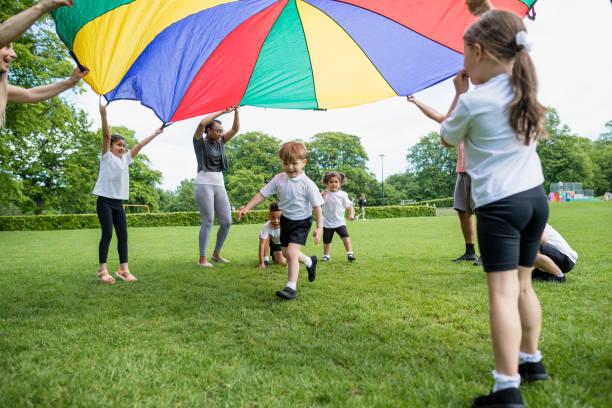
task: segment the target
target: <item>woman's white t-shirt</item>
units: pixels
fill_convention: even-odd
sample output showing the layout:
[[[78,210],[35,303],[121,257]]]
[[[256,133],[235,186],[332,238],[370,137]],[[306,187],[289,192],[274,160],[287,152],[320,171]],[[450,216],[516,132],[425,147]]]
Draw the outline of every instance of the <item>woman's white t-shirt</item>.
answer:
[[[274,228],[269,220],[263,227],[259,235],[261,239],[266,239],[269,237],[271,242],[275,244],[280,245],[281,244],[280,239],[280,228]]]
[[[324,221],[323,228],[337,228],[346,224],[345,213],[346,209],[351,207],[352,203],[349,198],[347,193],[343,191],[337,191],[335,192],[327,192],[324,197],[325,202],[322,207],[323,209]]]
[[[266,198],[276,194],[278,199],[278,205],[281,210],[283,216],[294,221],[306,219],[312,216],[312,208],[317,207],[322,205],[324,201],[315,183],[303,173],[291,179],[285,172],[278,174],[265,186],[259,192]]]
[[[449,145],[457,145],[463,141],[467,171],[471,178],[472,196],[476,208],[541,185],[544,180],[542,169],[535,142],[526,145],[519,139],[510,125],[508,107],[515,94],[509,74],[500,74],[459,97],[456,108],[441,125],[441,136]]]
[[[95,195],[112,199],[129,200],[129,173],[128,166],[134,162],[131,152],[127,151],[120,158],[109,151],[101,155],[100,160],[100,168],[97,180],[93,192]]]

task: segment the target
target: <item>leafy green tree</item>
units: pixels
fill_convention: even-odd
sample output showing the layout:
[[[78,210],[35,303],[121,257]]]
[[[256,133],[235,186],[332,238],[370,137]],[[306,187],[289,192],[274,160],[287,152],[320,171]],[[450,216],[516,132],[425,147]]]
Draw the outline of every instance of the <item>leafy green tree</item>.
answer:
[[[194,179],[183,179],[174,192],[160,191],[160,200],[161,210],[165,212],[194,211],[199,211],[195,199],[195,183]]]
[[[545,181],[545,187],[548,191],[552,182],[582,182],[584,188],[594,188],[594,168],[592,160],[588,153],[592,142],[588,139],[576,137],[567,125],[563,124],[556,110],[551,108],[547,112],[545,125],[548,137],[538,143],[538,151],[542,164]]]
[[[366,166],[368,159],[367,154],[358,136],[346,134],[341,132],[325,132],[314,135],[311,142],[306,143],[308,151],[308,163],[306,168],[306,172],[311,179],[320,184],[320,181],[325,171],[345,169],[350,168],[366,170]]]
[[[405,173],[390,175],[385,181],[385,192],[387,191],[387,187],[393,187],[398,192],[400,200],[405,199],[411,199],[417,201],[423,200],[423,194],[416,177],[413,173],[405,172]]]
[[[456,178],[456,153],[455,149],[448,149],[443,146],[440,141],[440,136],[437,132],[433,132],[421,138],[419,142],[409,149],[406,157],[408,164],[409,172],[413,174],[421,192],[419,199],[431,199],[448,197],[453,194]]]
[[[246,168],[241,168],[227,176],[227,190],[231,205],[237,209],[241,206],[246,205],[253,195],[259,191],[265,184],[268,180],[266,175],[260,173],[256,173]],[[265,208],[265,204],[261,204],[258,208]],[[271,198],[270,200],[275,200],[275,198]]]
[[[280,140],[261,132],[248,132],[235,137],[227,144],[225,149],[228,158],[229,168],[225,176],[236,174],[239,170],[244,169],[256,174],[263,175],[267,178],[271,179],[274,175],[282,171],[280,160],[278,157],[278,152],[281,144]]]

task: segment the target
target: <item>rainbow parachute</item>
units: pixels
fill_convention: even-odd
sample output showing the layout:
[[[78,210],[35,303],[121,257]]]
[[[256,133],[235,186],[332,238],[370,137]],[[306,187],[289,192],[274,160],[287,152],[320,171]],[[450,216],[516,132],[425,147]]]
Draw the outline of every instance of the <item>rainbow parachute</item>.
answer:
[[[464,0],[126,0],[76,0],[73,7],[64,7],[53,12],[58,34],[80,63],[91,70],[86,79],[96,93],[105,95],[108,101],[123,99],[137,100],[152,109],[163,122],[176,121],[238,105],[301,109],[325,109],[359,105],[398,95],[409,95],[431,86],[453,75],[462,67],[462,33],[475,17],[469,14]],[[535,0],[494,0],[494,5],[525,15]]]

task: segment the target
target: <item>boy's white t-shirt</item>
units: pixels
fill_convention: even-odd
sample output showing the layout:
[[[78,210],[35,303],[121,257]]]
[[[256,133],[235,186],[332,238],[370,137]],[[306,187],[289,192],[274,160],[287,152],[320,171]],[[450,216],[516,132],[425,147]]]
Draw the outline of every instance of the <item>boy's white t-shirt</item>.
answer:
[[[291,220],[302,220],[312,216],[312,208],[321,206],[324,202],[316,184],[303,173],[293,178],[288,177],[285,172],[278,174],[265,186],[259,192],[266,198],[276,194],[278,199],[278,205],[281,210],[283,216]]]
[[[578,258],[577,253],[569,245],[566,240],[562,237],[560,233],[555,230],[550,224],[546,224],[544,231],[547,237],[547,243],[549,244],[571,259],[571,261],[575,264]]]
[[[135,161],[129,151],[118,157],[109,151],[100,155],[100,167],[98,177],[93,192],[95,195],[113,199],[125,200],[129,200],[129,175],[128,166]]]
[[[269,220],[263,227],[260,233],[259,237],[262,239],[266,239],[269,237],[271,242],[275,244],[280,245],[281,244],[280,239],[280,228],[274,228]]]
[[[345,191],[338,191],[336,192],[328,192],[325,194],[323,207],[324,223],[324,228],[337,228],[346,224],[345,213],[346,209],[351,207],[352,203]]]
[[[457,145],[463,141],[467,171],[471,178],[472,188],[472,196],[476,208],[541,185],[544,180],[543,173],[535,142],[525,145],[523,141],[518,139],[516,134],[510,125],[508,107],[515,94],[509,74],[500,74],[459,97],[456,107],[449,117],[441,125],[441,136],[449,145]]]

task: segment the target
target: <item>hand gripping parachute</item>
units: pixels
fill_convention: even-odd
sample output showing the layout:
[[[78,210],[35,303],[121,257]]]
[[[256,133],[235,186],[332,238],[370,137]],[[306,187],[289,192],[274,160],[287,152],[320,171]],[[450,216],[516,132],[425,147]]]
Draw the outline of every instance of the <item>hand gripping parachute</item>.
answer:
[[[463,31],[476,18],[470,14],[464,0],[118,0],[76,0],[73,7],[63,7],[53,12],[58,34],[80,64],[90,69],[85,82],[109,101],[122,99],[135,100],[152,109],[163,122],[177,121],[237,105],[298,109],[326,109],[353,106],[396,96],[406,96],[427,88],[450,77],[462,68]],[[512,10],[523,17],[535,0],[493,0],[494,6]]]

